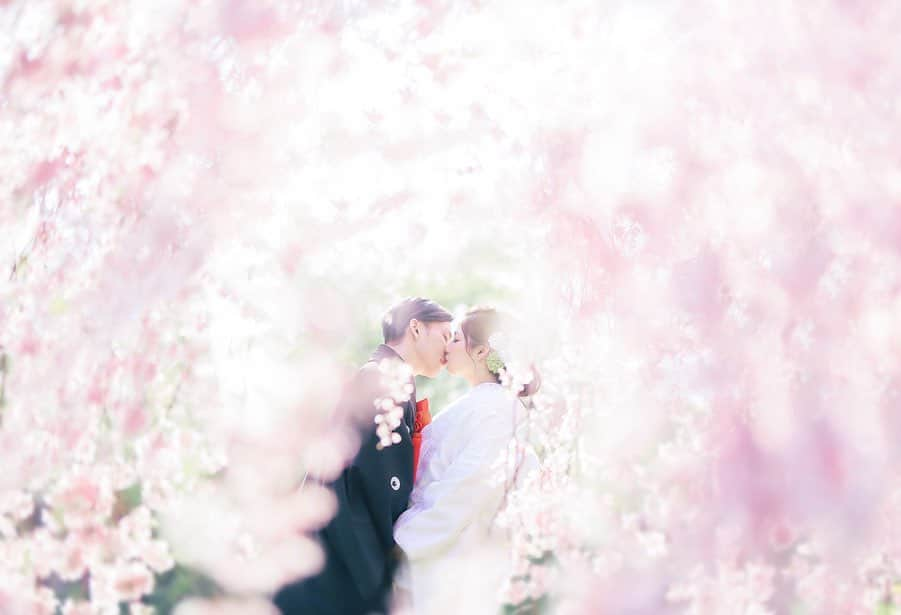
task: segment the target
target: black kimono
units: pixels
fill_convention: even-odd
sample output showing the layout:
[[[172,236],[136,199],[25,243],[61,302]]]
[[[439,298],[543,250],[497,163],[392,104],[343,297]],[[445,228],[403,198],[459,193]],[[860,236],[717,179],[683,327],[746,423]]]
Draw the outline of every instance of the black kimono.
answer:
[[[370,420],[363,427],[362,445],[353,461],[331,485],[338,499],[338,513],[318,535],[326,556],[326,566],[318,575],[281,588],[273,600],[284,615],[362,615],[372,613],[387,613],[392,582],[397,563],[393,533],[394,522],[407,507],[413,481],[413,449],[411,437],[415,410],[415,388],[411,398],[400,405],[404,408],[404,421],[395,431],[402,437],[400,442],[378,451],[374,423]],[[374,398],[385,396],[377,364],[384,359],[402,360],[388,345],[380,345],[348,386],[338,407],[339,413],[356,416],[375,416]]]

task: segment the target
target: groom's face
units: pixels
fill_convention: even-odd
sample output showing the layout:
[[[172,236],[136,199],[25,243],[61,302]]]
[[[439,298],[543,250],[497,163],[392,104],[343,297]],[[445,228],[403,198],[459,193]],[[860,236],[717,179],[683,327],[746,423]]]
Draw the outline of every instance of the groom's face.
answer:
[[[421,375],[431,378],[435,377],[446,364],[446,345],[452,336],[451,323],[447,322],[434,322],[430,323],[420,323],[420,334],[416,339],[416,346],[421,366]]]

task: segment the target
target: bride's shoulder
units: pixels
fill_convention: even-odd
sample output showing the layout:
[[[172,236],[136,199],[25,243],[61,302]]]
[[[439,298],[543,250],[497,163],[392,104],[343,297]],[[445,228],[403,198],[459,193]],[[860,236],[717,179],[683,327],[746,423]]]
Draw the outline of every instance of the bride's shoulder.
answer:
[[[472,389],[472,404],[478,407],[480,412],[484,415],[488,413],[493,414],[507,415],[513,406],[516,400],[509,390],[499,384],[487,383],[478,386]]]
[[[453,416],[462,416],[471,411],[477,412],[481,415],[485,415],[487,410],[496,410],[503,413],[511,405],[514,399],[506,389],[499,385],[494,386],[489,385],[480,385],[472,388],[449,404],[446,408],[436,415],[435,421],[444,417],[444,421]]]
[[[478,396],[481,400],[504,401],[504,402],[513,400],[513,396],[509,390],[501,384],[489,383],[483,383],[473,388],[470,392]]]
[[[434,418],[451,415],[463,408],[468,406],[470,399],[469,391],[449,402],[449,404]]]
[[[473,395],[473,390],[470,389],[452,401],[439,412],[436,415],[433,419],[433,422],[440,420],[446,420],[450,417],[461,415],[466,413],[468,409],[472,408],[476,401]]]

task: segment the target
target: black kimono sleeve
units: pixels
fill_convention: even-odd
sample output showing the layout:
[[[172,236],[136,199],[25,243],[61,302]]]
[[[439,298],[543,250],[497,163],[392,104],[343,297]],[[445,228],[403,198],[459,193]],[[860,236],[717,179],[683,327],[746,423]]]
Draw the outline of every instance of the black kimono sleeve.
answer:
[[[405,507],[412,484],[412,444],[408,432],[402,427],[398,430],[402,437],[401,442],[380,450],[377,446],[378,440],[371,417],[375,414],[374,399],[379,396],[378,386],[374,386],[372,373],[362,370],[348,399],[343,400],[342,404],[352,403],[357,407],[350,408],[358,417],[363,416],[362,445],[352,463],[332,485],[338,501],[338,514],[324,530],[324,537],[347,569],[356,588],[364,601],[376,598],[389,585],[394,566],[390,559],[393,546],[393,523]],[[406,483],[403,489],[388,487],[393,480]],[[366,415],[370,417],[366,426]]]

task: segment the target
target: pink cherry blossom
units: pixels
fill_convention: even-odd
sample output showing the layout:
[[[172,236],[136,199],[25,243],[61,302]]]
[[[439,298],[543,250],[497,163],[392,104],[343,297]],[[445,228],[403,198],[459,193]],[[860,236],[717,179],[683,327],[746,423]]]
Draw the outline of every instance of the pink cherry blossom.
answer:
[[[317,572],[324,560],[310,535],[334,514],[335,500],[317,484],[335,478],[361,444],[353,424],[369,424],[392,446],[410,374],[393,374],[389,399],[355,417],[334,414],[338,393],[375,341],[383,308],[402,295],[426,293],[458,305],[496,301],[522,315],[519,364],[504,379],[515,390],[536,367],[543,387],[526,405],[511,452],[533,446],[542,461],[538,472],[513,480],[515,464],[499,463],[497,478],[510,487],[496,523],[509,539],[514,572],[504,590],[510,605],[549,594],[560,612],[869,613],[896,596],[901,569],[899,462],[901,355],[901,238],[897,35],[901,13],[894,2],[725,3],[535,2],[303,2],[225,0],[151,3],[8,1],[0,4],[0,137],[8,146],[0,162],[0,611],[53,612],[53,578],[86,579],[88,596],[62,609],[118,610],[120,600],[136,612],[174,562],[196,567],[242,598],[185,602],[178,613],[271,613],[267,598],[281,583]],[[417,384],[420,394],[451,397],[455,383],[444,377]]]

